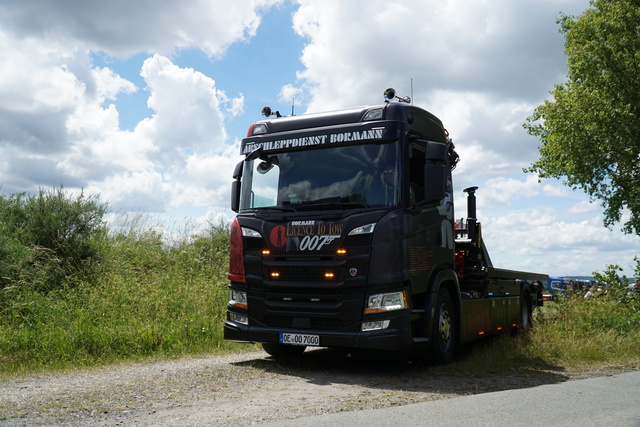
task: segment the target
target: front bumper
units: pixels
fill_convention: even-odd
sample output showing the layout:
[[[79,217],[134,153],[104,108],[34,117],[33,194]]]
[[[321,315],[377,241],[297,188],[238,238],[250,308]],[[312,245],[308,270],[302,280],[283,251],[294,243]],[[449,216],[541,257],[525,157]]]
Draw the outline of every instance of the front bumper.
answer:
[[[413,343],[410,325],[410,315],[404,315],[393,319],[390,324],[397,326],[384,329],[364,332],[351,332],[321,331],[305,329],[279,329],[255,326],[247,326],[227,320],[224,325],[224,339],[236,342],[261,343],[278,343],[281,332],[303,334],[320,335],[320,347],[326,347],[348,349],[361,349],[405,353],[411,352]]]

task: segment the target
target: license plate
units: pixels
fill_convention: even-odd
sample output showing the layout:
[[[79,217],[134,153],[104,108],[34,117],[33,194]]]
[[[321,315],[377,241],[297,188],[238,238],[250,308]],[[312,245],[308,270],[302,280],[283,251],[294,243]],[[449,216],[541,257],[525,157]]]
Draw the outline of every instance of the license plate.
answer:
[[[306,346],[319,346],[319,335],[294,334],[288,333],[280,333],[279,341],[283,344],[295,345]]]

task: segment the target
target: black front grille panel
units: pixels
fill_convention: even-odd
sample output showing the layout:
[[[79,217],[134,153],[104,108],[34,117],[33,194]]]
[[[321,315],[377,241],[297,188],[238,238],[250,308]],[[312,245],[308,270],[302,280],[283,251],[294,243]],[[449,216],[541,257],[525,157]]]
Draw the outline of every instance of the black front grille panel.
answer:
[[[328,331],[335,331],[343,329],[346,325],[345,323],[337,319],[323,318],[310,318],[304,328],[308,325],[308,329]],[[264,318],[264,324],[268,327],[286,329],[297,328],[301,328],[300,326],[295,324],[296,322],[294,317],[290,317],[270,315]]]
[[[270,258],[276,261],[332,261],[336,259],[336,251],[279,251],[271,253]]]
[[[341,303],[341,298],[337,295],[293,295],[286,293],[270,293],[265,295],[265,300],[272,303],[306,303],[330,305],[336,305]]]
[[[280,293],[273,292],[265,294],[266,308],[272,312],[294,312],[313,313],[334,316],[338,313],[342,302],[340,296],[333,294],[302,294]]]
[[[349,329],[358,328],[363,310],[365,296],[362,292],[339,293],[317,289],[305,289],[301,288],[294,292],[288,291],[284,288],[272,288],[269,292],[260,293],[256,300],[249,300],[249,306],[252,310],[252,318],[262,326],[284,330],[306,329],[322,331],[341,331]]]
[[[278,281],[287,282],[340,282],[343,269],[332,267],[333,268],[311,267],[285,267],[265,268],[266,272],[265,279],[274,282]]]

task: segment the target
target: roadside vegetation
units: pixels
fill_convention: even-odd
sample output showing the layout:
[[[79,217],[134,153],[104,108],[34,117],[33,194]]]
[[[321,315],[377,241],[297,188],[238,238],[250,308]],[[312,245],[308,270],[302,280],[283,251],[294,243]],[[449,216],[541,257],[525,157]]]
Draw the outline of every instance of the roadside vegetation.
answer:
[[[640,368],[640,295],[637,291],[629,295],[626,277],[618,277],[620,267],[610,264],[603,272],[593,272],[595,279],[606,286],[594,287],[593,294],[588,297],[578,294],[562,297],[555,302],[548,302],[534,313],[534,324],[532,328],[521,333],[514,339],[505,335],[483,345],[473,347],[469,355],[456,364],[456,370],[463,372],[488,372],[509,369],[540,369],[561,370],[566,367],[588,370],[601,368]],[[636,281],[640,271],[640,261],[635,273]]]
[[[186,226],[179,236],[166,234],[162,227],[143,217],[122,217],[116,226],[106,226],[107,207],[96,198],[71,194],[60,188],[33,195],[17,194],[0,197],[0,377],[32,372],[95,366],[132,360],[174,358],[192,355],[244,351],[255,347],[224,342],[222,332],[227,297],[226,276],[228,262],[228,225],[211,223],[204,230]],[[515,338],[504,337],[477,347],[451,366],[458,370],[468,369],[478,373],[511,368],[541,369],[557,366],[637,363],[640,352],[640,297],[624,293],[615,266],[609,266],[602,277],[615,285],[591,298],[572,297],[549,304],[536,314],[536,326]]]
[[[116,229],[108,229],[104,217],[108,209],[96,199],[82,195],[74,196],[60,188],[34,195],[16,194],[0,198],[0,374],[90,366],[119,361],[151,357],[168,358],[192,354],[228,351],[237,347],[222,340],[222,324],[227,298],[226,275],[228,260],[228,232],[225,224],[209,224],[208,228],[195,234],[185,230],[182,236],[166,235],[160,226],[142,217],[122,218]]]

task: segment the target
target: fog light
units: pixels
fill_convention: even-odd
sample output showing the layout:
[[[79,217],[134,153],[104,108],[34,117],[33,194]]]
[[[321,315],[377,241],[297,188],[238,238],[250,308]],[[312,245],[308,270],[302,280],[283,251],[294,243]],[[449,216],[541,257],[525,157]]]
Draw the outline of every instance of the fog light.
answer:
[[[375,321],[363,322],[362,325],[361,331],[363,332],[377,330],[387,329],[390,323],[390,320],[381,320],[379,321]]]
[[[248,318],[247,316],[234,313],[229,313],[229,316],[231,321],[245,325],[248,325]]]

